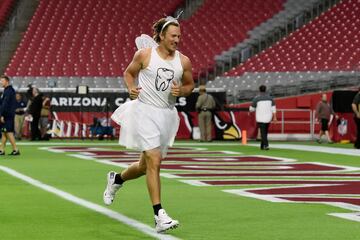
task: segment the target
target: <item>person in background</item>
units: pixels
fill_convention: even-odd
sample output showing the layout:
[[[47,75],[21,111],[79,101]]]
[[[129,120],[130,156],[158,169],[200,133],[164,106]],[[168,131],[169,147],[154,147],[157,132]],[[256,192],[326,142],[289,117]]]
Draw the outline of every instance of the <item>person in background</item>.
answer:
[[[316,116],[316,122],[317,120],[321,124],[321,128],[319,133],[319,137],[317,141],[319,143],[323,142],[322,141],[321,139],[324,134],[327,138],[328,143],[333,143],[330,137],[328,129],[329,123],[331,119],[334,115],[337,117],[334,112],[327,100],[327,96],[326,94],[322,94],[321,102],[320,100],[318,104],[317,104],[315,116]]]
[[[47,133],[48,126],[49,122],[50,106],[50,98],[46,96],[44,96],[43,99],[41,111],[40,116],[40,125],[41,139],[44,140],[49,140]]]
[[[14,134],[14,123],[16,103],[15,90],[10,84],[10,80],[8,76],[4,75],[0,77],[0,82],[4,90],[4,91],[1,97],[0,114],[0,118],[1,130],[2,134],[1,138],[0,155],[5,155],[5,148],[7,140],[9,140],[12,146],[13,151],[8,155],[20,155],[19,151],[16,144]]]
[[[41,140],[41,134],[39,128],[39,122],[41,114],[41,110],[43,105],[43,96],[36,87],[32,87],[32,97],[31,102],[29,108],[29,112],[27,112],[31,115],[32,119],[30,127],[31,127],[31,140],[33,141],[37,140]]]
[[[16,140],[21,140],[22,136],[23,127],[25,114],[26,107],[26,103],[23,99],[21,94],[20,93],[16,93],[16,104],[15,115],[15,136]]]
[[[357,135],[356,140],[354,144],[354,146],[356,149],[360,149],[360,88],[359,86],[358,92],[355,96],[352,103],[352,109],[354,113],[354,119],[356,124],[357,130]]]
[[[262,85],[259,88],[260,94],[253,99],[252,104],[249,108],[249,111],[252,112],[256,111],[256,121],[260,130],[261,134],[261,142],[260,149],[263,150],[269,150],[268,135],[268,129],[271,122],[272,121],[277,121],[276,114],[276,108],[275,103],[273,99],[270,95],[266,93],[266,86]]]
[[[198,117],[198,122],[200,130],[200,134],[201,136],[200,141],[211,141],[212,139],[211,133],[212,127],[212,112],[215,108],[216,104],[214,99],[211,95],[206,93],[206,89],[205,86],[201,85],[200,87],[199,85],[199,95],[196,104],[196,110],[199,112]]]

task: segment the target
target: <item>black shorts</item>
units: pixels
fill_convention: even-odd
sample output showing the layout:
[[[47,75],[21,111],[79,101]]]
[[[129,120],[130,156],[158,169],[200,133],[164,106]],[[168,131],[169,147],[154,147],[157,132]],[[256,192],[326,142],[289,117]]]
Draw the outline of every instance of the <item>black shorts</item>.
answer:
[[[324,131],[328,131],[328,126],[329,120],[327,119],[321,119],[321,130]]]
[[[12,117],[5,117],[5,122],[0,124],[1,133],[2,132],[14,132],[14,116]]]

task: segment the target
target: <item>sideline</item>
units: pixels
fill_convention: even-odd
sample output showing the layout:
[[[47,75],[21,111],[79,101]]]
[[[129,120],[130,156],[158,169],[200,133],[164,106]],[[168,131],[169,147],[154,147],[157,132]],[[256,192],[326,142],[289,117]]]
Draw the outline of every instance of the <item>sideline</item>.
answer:
[[[275,143],[270,145],[270,153],[272,148],[275,149],[282,149],[297,150],[302,151],[317,152],[333,154],[339,154],[353,156],[360,156],[360,150],[354,149],[339,148],[333,147],[314,146],[306,145],[285,144],[277,144]],[[259,144],[248,144],[248,146],[259,147]]]
[[[147,235],[154,237],[155,239],[166,240],[179,240],[179,238],[174,237],[170,235],[163,234],[159,234],[151,227],[136,220],[130,218],[117,212],[102,206],[80,198],[51,186],[43,183],[37,180],[22,174],[10,168],[0,165],[0,170],[10,175],[30,184],[41,189],[54,194],[64,199],[94,211],[102,214],[116,220],[137,230]]]
[[[352,156],[360,156],[360,150],[354,149],[341,148],[333,147],[317,146],[294,144],[290,144],[272,143],[270,146],[271,149],[284,149],[304,151],[314,152],[318,152],[334,154],[340,154]],[[66,146],[70,145],[77,146],[119,146],[118,142],[101,142],[103,143],[95,142],[20,142],[16,145],[25,146]],[[238,142],[231,142],[233,143],[225,142],[213,142],[209,143],[191,142],[175,142],[173,147],[180,146],[240,146],[238,147],[245,146]],[[251,143],[246,145],[252,147],[259,147],[259,144],[255,143]]]

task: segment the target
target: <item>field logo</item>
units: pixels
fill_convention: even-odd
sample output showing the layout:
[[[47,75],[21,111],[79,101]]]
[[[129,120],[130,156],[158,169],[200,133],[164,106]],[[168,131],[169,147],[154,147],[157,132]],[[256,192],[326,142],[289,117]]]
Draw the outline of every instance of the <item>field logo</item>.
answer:
[[[161,164],[162,177],[175,178],[182,182],[200,187],[223,186],[227,188],[224,192],[273,202],[302,203],[320,203],[360,212],[360,168],[314,162],[298,162],[294,159],[263,156],[259,155],[247,156],[232,152],[216,151],[205,151],[200,149],[186,148],[174,148],[169,151],[168,156]],[[139,159],[139,153],[131,151],[119,151],[95,148],[77,147],[53,147],[45,149],[55,152],[70,152],[75,157],[123,167],[126,167]],[[360,213],[330,213],[329,215],[360,222]],[[257,189],[259,185],[263,186]]]

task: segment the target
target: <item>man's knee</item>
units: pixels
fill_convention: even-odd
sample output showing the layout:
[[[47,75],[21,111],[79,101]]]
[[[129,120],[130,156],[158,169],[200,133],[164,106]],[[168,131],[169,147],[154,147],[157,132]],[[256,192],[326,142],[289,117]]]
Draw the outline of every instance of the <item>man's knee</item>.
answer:
[[[147,165],[146,167],[146,162],[144,162],[140,161],[138,167],[140,172],[144,174],[146,173]]]
[[[146,170],[158,170],[160,169],[161,161],[161,154],[160,150],[152,150],[144,152],[146,161]]]

